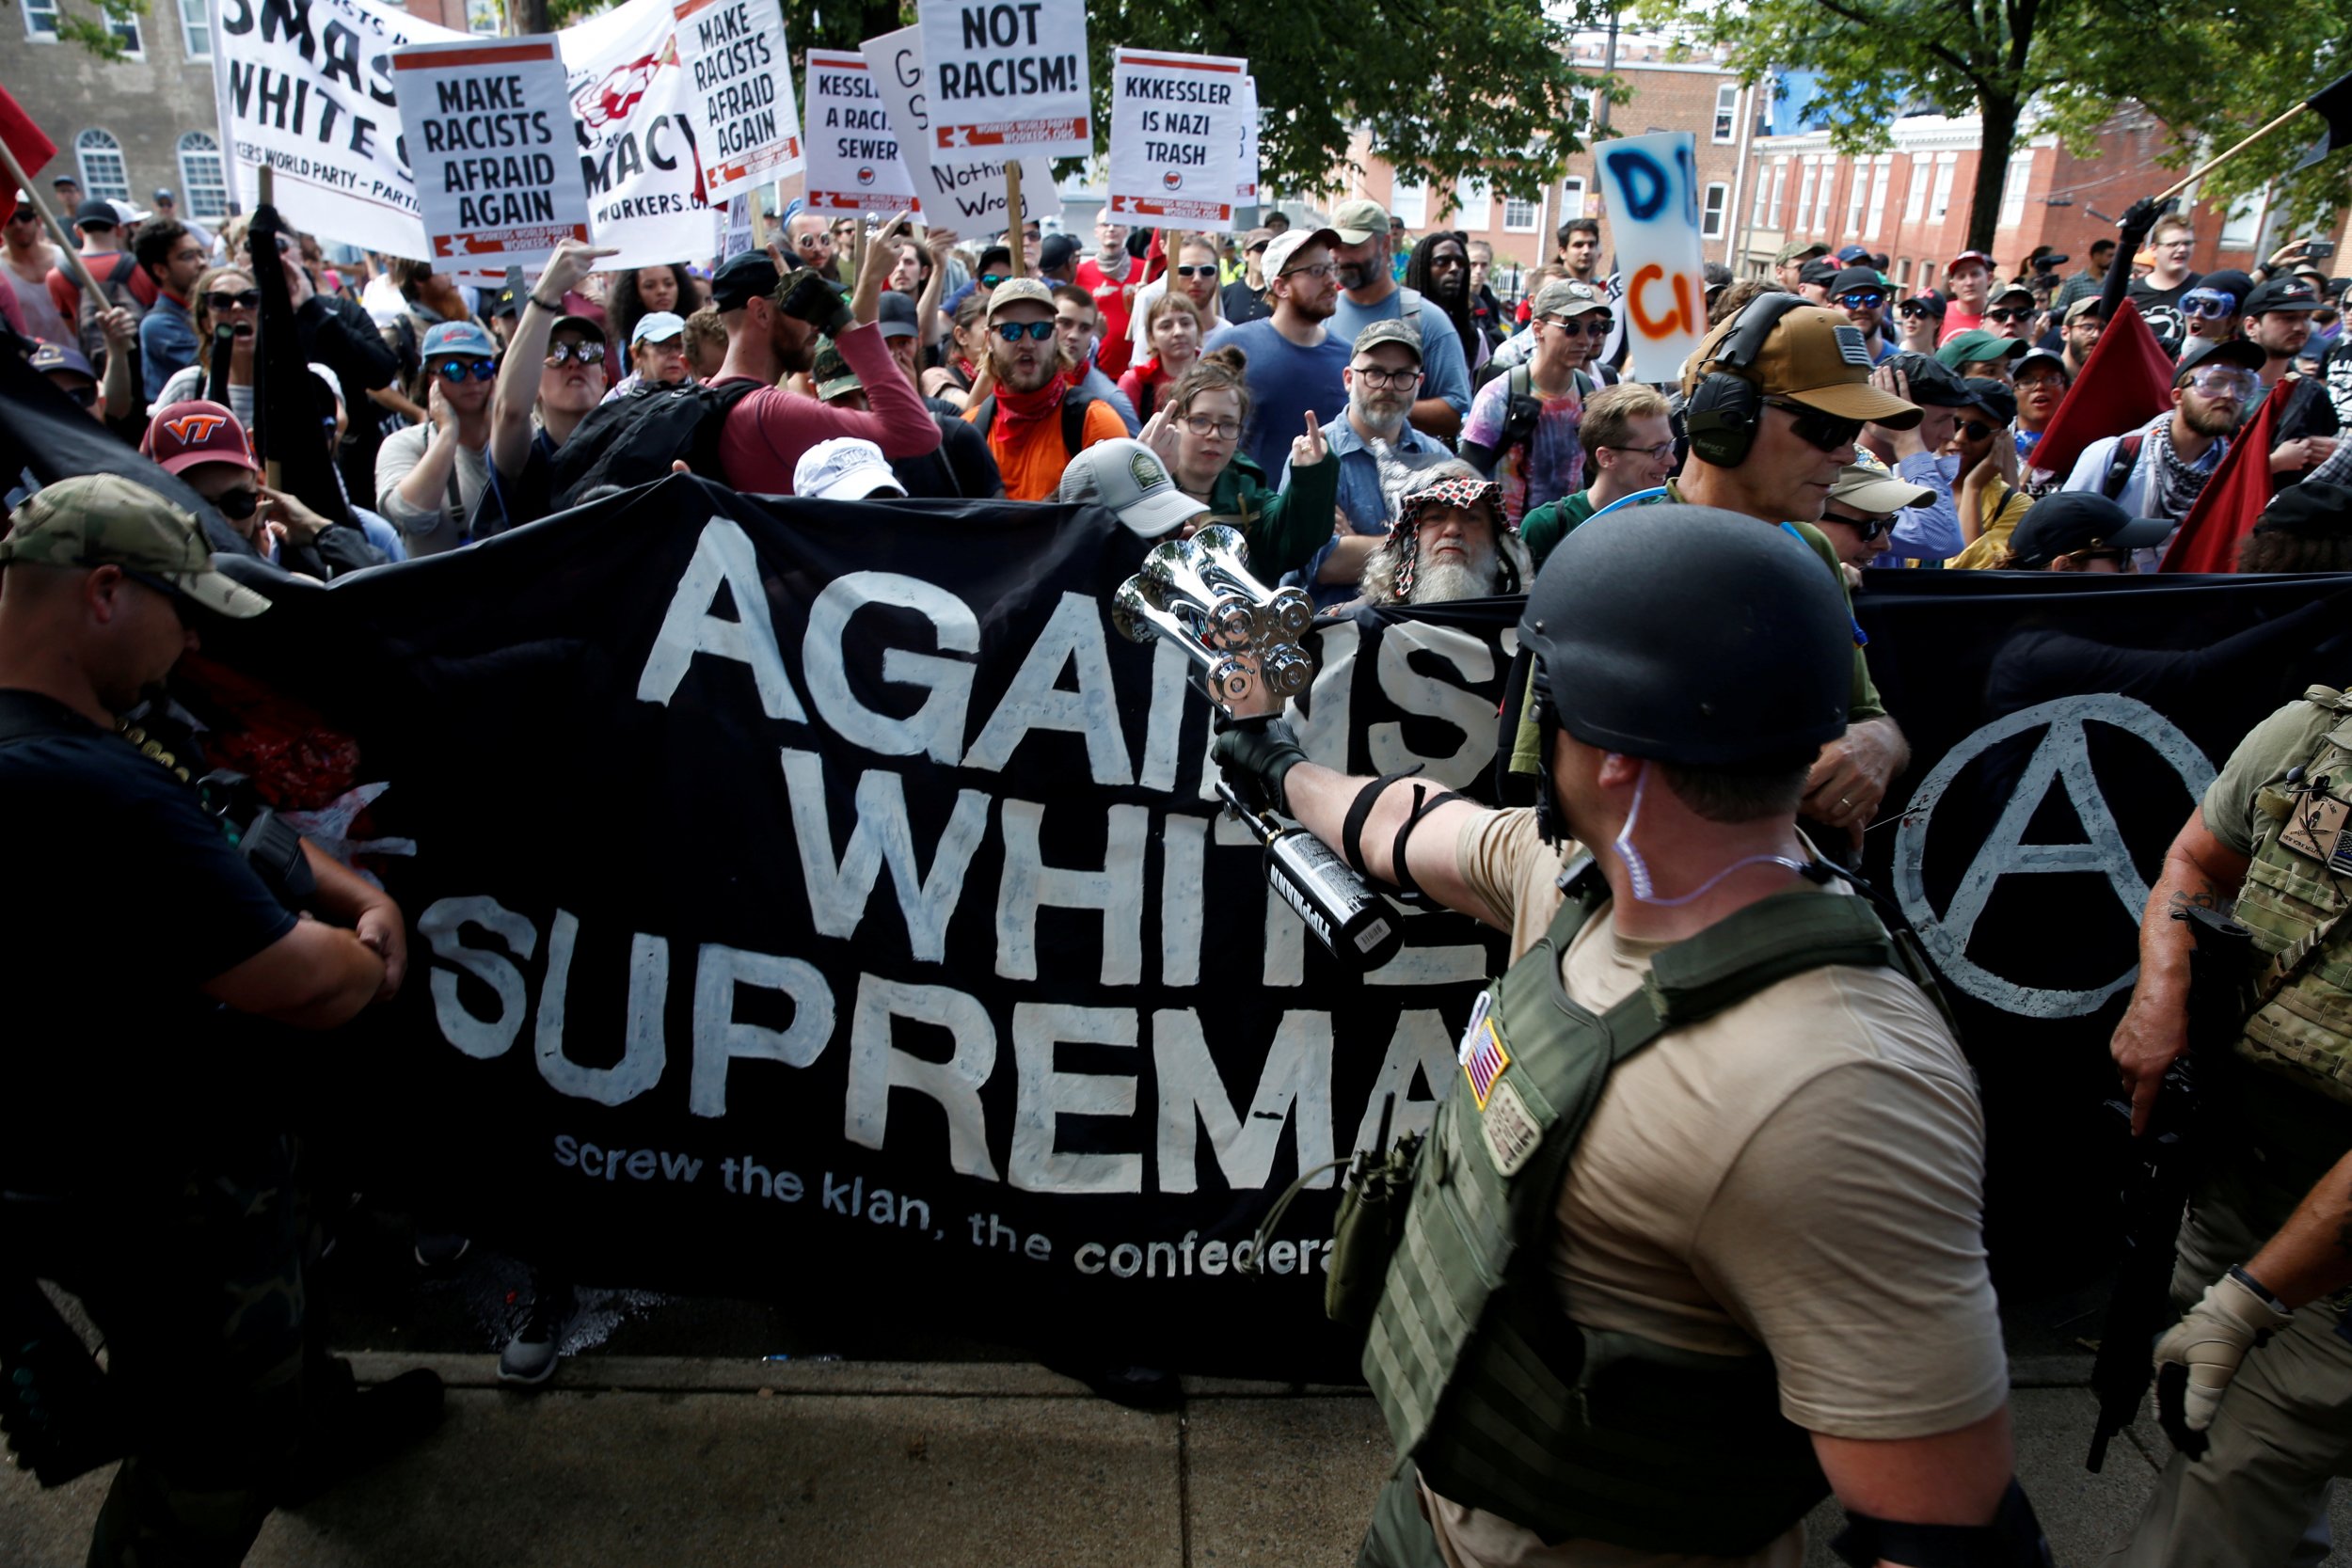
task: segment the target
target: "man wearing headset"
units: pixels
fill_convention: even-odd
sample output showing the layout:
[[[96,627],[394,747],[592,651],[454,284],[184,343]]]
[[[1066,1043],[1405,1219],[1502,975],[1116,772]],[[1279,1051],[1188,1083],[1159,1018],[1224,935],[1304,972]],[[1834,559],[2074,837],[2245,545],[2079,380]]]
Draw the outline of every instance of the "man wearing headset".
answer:
[[[1917,426],[1923,416],[1919,407],[1870,385],[1870,344],[1842,311],[1809,305],[1799,296],[1767,293],[1712,330],[1686,365],[1681,387],[1690,450],[1670,498],[1748,515],[1796,533],[1821,558],[1825,571],[1844,582],[1836,548],[1816,525],[1844,467],[1855,461],[1857,437],[1866,421],[1900,431]],[[1910,753],[1901,730],[1884,709],[1865,661],[1859,626],[1853,629],[1851,697],[1845,734],[1825,743],[1807,779],[1799,815],[1807,820],[1844,832],[1855,846]]]

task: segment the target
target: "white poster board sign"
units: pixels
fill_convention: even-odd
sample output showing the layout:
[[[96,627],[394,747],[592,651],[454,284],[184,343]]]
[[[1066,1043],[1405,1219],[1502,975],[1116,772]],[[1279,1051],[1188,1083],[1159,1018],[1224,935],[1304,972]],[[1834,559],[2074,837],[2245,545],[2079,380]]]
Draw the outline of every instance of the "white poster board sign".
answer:
[[[1253,75],[1243,78],[1243,100],[1239,171],[1236,186],[1236,200],[1243,205],[1256,205],[1260,200],[1260,135],[1258,104]]]
[[[1107,212],[1114,220],[1131,225],[1214,231],[1232,230],[1240,179],[1241,128],[1247,61],[1238,58],[1120,48],[1114,53],[1113,119],[1107,179]]]
[[[589,208],[575,146],[566,77],[555,37],[415,44],[393,52],[390,61],[431,258],[455,271],[541,267],[562,238],[589,238]]]
[[[1623,277],[1623,317],[1634,376],[1650,383],[1674,380],[1706,334],[1705,288],[1693,134],[1662,133],[1598,143],[1595,150],[1611,213],[1619,275]]]
[[[997,159],[1022,153],[1043,158],[1089,156],[1094,149],[1085,0],[923,0],[918,24],[930,87],[930,149],[934,156],[944,152]]]
[[[803,196],[808,209],[831,213],[894,213],[921,206],[885,100],[864,54],[811,48],[807,53],[806,100],[808,116],[807,166]]]
[[[673,10],[679,64],[689,79],[686,103],[703,166],[706,198],[713,204],[803,168],[802,136],[789,71],[783,18],[777,0],[676,0]]]
[[[900,150],[928,223],[976,235],[1010,230],[1003,158],[975,159],[936,150],[921,27],[909,26],[864,42],[861,49],[894,126],[901,129]],[[1058,215],[1063,209],[1048,155],[1022,155],[1023,221]]]

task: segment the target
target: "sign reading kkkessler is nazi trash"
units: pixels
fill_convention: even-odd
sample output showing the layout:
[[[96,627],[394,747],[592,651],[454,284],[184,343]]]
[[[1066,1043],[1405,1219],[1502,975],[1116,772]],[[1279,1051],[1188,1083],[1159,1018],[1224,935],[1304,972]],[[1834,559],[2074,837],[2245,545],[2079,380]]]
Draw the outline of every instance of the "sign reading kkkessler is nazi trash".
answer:
[[[1248,63],[1240,58],[1123,49],[1115,52],[1114,105],[1107,189],[1107,212],[1115,220],[1134,224],[1218,231],[1231,230],[1241,177],[1241,127],[1247,94]]]

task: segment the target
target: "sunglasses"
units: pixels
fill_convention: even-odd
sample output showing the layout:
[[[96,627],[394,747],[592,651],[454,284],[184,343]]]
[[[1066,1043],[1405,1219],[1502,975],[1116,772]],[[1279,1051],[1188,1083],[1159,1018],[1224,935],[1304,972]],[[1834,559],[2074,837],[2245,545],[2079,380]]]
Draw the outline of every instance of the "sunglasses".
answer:
[[[1836,521],[1856,530],[1865,543],[1871,542],[1887,533],[1892,526],[1892,518],[1868,518],[1824,511],[1822,521]]]
[[[577,362],[584,366],[594,363],[600,364],[604,359],[606,348],[602,342],[592,341],[571,341],[551,344],[545,356],[545,364],[557,368],[571,362]]]
[[[2189,316],[2203,318],[2221,318],[2233,314],[2234,308],[2234,297],[2220,294],[2192,295],[2184,298],[2180,303],[2181,309]]]
[[[1209,264],[1177,265],[1171,269],[1178,277],[1187,278],[1198,277],[1215,278],[1218,273],[1218,267],[1213,263]]]
[[[1999,309],[1987,310],[1982,318],[1986,321],[2007,323],[2023,323],[2028,321],[2035,312],[2029,309]]]
[[[17,210],[8,214],[8,222],[35,223],[39,221],[39,215],[34,210],[27,208]]]
[[[262,499],[258,489],[246,486],[228,491],[214,499],[214,507],[228,519],[242,521],[254,515],[259,509]]]
[[[486,382],[494,378],[497,369],[497,361],[489,358],[479,358],[465,360],[453,358],[442,361],[434,367],[435,372],[451,383],[463,384],[469,378]]]
[[[1587,313],[1575,318],[1547,318],[1556,330],[1569,336],[1589,336],[1604,340],[1613,328],[1613,321],[1610,316]]]
[[[93,384],[63,388],[66,396],[79,406],[86,409],[95,406],[99,401],[100,389]]]
[[[1792,414],[1794,434],[1808,444],[1823,451],[1832,451],[1851,445],[1856,440],[1865,421],[1837,417],[1789,400],[1767,398],[1766,404]]]
[[[1905,320],[1919,318],[1931,314],[1924,307],[1909,301],[1898,306],[1898,314]]]
[[[204,297],[206,305],[214,311],[226,311],[232,309],[257,309],[262,302],[262,293],[257,288],[235,292],[216,291],[208,293]]]
[[[1984,441],[1994,435],[1997,427],[1977,420],[1963,420],[1958,426],[1960,434],[1969,441]]]
[[[1860,290],[1847,293],[1838,296],[1837,302],[1848,309],[1876,309],[1883,306],[1887,295],[1882,291]]]
[[[1006,274],[983,273],[978,279],[979,285],[992,289],[1007,281],[1009,275]]]
[[[1042,342],[1054,335],[1057,324],[1051,320],[1022,323],[1006,323],[994,324],[993,330],[1007,343],[1018,343],[1025,336],[1035,341]]]

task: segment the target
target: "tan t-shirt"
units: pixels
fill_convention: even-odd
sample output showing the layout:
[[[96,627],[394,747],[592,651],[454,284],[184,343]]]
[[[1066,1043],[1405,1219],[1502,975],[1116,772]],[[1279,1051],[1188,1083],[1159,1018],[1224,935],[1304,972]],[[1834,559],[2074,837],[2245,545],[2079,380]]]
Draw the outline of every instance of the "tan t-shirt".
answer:
[[[1708,1021],[1666,1035],[1616,1069],[1580,1142],[1563,1189],[1550,1270],[1564,1307],[1577,1322],[1704,1353],[1773,1354],[1783,1414],[1805,1430],[1861,1440],[1917,1437],[1951,1431],[1994,1414],[2007,1398],[2007,1365],[1981,1238],[1982,1124],[1972,1074],[1931,1002],[1896,970],[1831,966],[1789,977]],[[1441,1549],[1453,1568],[1657,1568],[1706,1564],[1792,1565],[1802,1560],[1802,1528],[1745,1560],[1648,1554],[1586,1542],[1547,1545],[1523,1528],[1423,1492]],[[1510,923],[1514,958],[1534,943],[1558,910],[1561,856],[1542,844],[1531,810],[1490,814],[1464,826],[1459,853],[1470,885]],[[1621,939],[1606,906],[1581,931],[1562,963],[1566,990],[1581,1005],[1600,1011],[1638,988],[1661,944]]]

